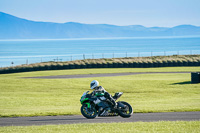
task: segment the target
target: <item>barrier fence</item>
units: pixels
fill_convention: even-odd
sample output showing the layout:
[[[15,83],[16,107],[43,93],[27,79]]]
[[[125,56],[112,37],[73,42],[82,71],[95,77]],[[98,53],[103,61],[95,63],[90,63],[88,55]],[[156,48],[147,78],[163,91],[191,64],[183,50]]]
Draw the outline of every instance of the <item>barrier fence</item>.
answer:
[[[5,58],[1,57],[0,60],[3,60],[0,62],[2,62],[7,65],[2,65],[1,63],[1,67],[10,66],[14,66],[24,64],[29,65],[27,64],[46,62],[60,62],[78,60],[91,59],[110,58],[115,58],[134,57],[146,57],[151,56],[149,57],[156,56],[161,56],[180,55],[195,55],[200,54],[200,50],[181,50],[179,51],[172,51],[154,52],[155,51],[147,52],[137,52],[129,53],[131,52],[118,53],[112,52],[114,53],[99,53],[81,54],[63,55],[53,55],[35,56],[23,56],[15,57],[17,56],[10,58],[12,57],[7,57]]]
[[[13,67],[10,67],[0,68],[0,74],[12,73],[21,72],[37,71],[48,70],[54,70],[71,69],[75,69],[94,68],[142,68],[161,67],[165,67],[184,66],[200,66],[200,55],[189,55],[181,56],[183,55],[178,56],[176,55],[174,56],[170,56],[166,58],[166,56],[160,56],[149,58],[151,57],[145,58],[147,57],[139,58],[133,58],[113,59],[105,59],[105,58],[101,60],[81,60],[77,61],[61,62],[51,62],[35,64],[17,66]]]

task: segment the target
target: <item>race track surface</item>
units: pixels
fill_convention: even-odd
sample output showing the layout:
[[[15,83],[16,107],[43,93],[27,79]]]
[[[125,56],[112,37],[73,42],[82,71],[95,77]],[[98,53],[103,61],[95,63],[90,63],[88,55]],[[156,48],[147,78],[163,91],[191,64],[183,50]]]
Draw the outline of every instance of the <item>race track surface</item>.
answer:
[[[97,117],[94,119],[87,119],[80,115],[62,116],[46,116],[28,117],[24,117],[4,118],[0,118],[0,126],[23,126],[40,125],[59,124],[69,124],[88,123],[104,123],[123,122],[137,122],[141,121],[144,122],[163,121],[199,121],[200,119],[200,112],[168,112],[166,113],[135,113],[129,118],[123,118],[119,116],[111,117]]]
[[[47,79],[65,79],[80,78],[84,78],[99,77],[105,77],[120,76],[132,75],[145,74],[162,74],[177,73],[191,73],[189,72],[130,72],[128,73],[112,73],[96,74],[88,74],[72,75],[62,75],[52,76],[48,76],[32,77],[24,77],[27,78],[32,78]]]

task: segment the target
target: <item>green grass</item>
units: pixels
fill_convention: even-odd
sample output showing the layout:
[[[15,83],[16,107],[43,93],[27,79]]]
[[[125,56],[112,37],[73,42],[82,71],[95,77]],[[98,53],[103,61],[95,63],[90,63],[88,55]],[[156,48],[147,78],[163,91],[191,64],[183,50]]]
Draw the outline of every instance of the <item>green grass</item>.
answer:
[[[193,72],[200,71],[200,67],[160,67],[156,68],[109,68],[91,69],[80,69],[58,70],[44,71],[28,72],[22,73],[8,74],[4,74],[0,75],[0,77],[6,77],[12,75],[12,77],[25,77],[42,76],[47,76],[64,75],[68,75],[85,74],[92,74],[109,73],[116,73],[133,72]]]
[[[13,132],[18,133],[45,133],[45,132],[52,133],[58,132],[61,133],[89,133],[97,133],[101,132],[108,133],[136,133],[146,132],[151,133],[155,133],[159,132],[166,133],[199,133],[200,129],[200,121],[179,121],[173,122],[167,121],[162,121],[158,122],[145,122],[125,123],[108,123],[80,124],[76,124],[60,125],[56,125],[36,126],[18,126],[0,127],[0,132],[13,133]]]
[[[109,92],[112,94],[121,91],[125,94],[119,99],[129,102],[133,106],[134,112],[161,112],[184,111],[200,111],[200,84],[190,84],[191,76],[190,74],[156,74],[134,75],[127,76],[107,77],[88,78],[76,79],[25,79],[20,77],[37,76],[59,75],[74,74],[83,74],[106,73],[135,72],[141,72],[186,71],[200,71],[200,67],[177,67],[173,68],[164,68],[132,69],[128,68],[118,69],[90,69],[72,70],[52,71],[34,72],[0,75],[0,117],[25,116],[52,115],[61,115],[80,114],[80,107],[81,105],[79,101],[81,96],[84,91],[90,90],[89,85],[91,81],[95,79],[99,81],[102,86]]]

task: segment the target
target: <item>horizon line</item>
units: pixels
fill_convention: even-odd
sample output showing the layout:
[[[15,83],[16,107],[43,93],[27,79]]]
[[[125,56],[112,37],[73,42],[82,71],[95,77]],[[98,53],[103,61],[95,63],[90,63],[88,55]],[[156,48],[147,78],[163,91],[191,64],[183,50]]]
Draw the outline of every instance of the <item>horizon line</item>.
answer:
[[[49,38],[45,39],[46,38],[42,39],[36,39],[38,38],[32,39],[0,39],[0,42],[7,41],[62,41],[67,40],[65,41],[69,40],[68,41],[72,40],[70,41],[77,40],[107,40],[114,39],[112,40],[128,39],[160,39],[175,38],[199,38],[200,36],[200,35],[188,35],[186,36],[159,36],[143,37],[115,37],[99,38],[63,38],[57,39],[59,38],[55,39],[57,38],[53,39],[47,39]]]

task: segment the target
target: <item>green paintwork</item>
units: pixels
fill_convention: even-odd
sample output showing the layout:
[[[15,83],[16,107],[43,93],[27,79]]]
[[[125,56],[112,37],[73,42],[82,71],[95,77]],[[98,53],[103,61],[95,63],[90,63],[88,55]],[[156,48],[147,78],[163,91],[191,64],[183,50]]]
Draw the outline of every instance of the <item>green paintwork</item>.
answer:
[[[85,100],[86,102],[88,99],[89,98],[84,98],[86,99],[80,100],[81,104],[83,104]]]
[[[81,103],[82,104],[90,98],[86,98],[82,100],[82,97],[80,101]],[[87,104],[88,108],[90,108],[90,103],[84,103]]]
[[[84,103],[87,104],[88,108],[90,108],[90,103]]]

